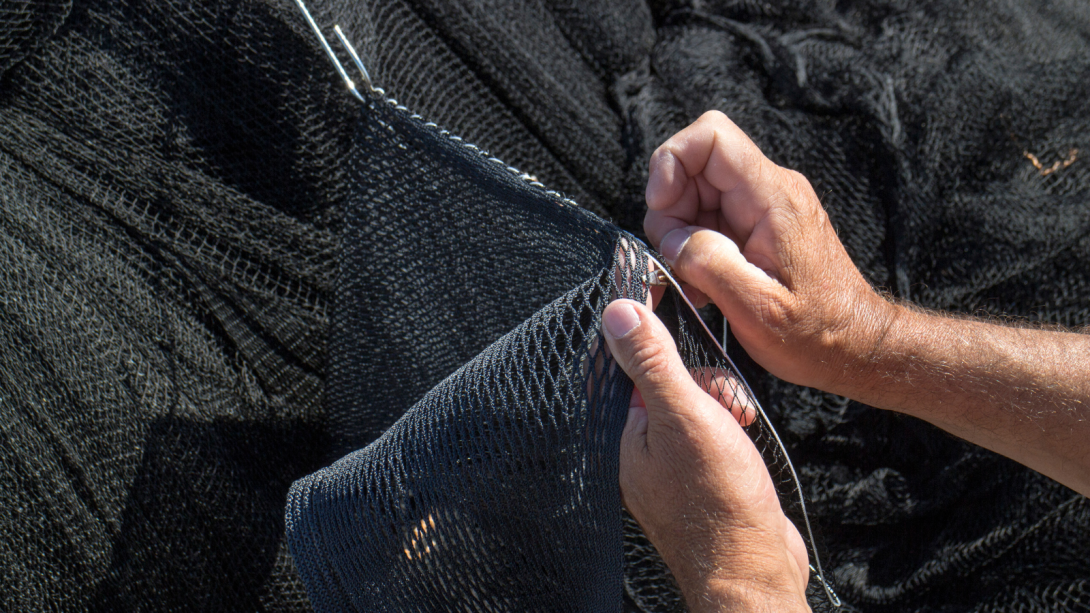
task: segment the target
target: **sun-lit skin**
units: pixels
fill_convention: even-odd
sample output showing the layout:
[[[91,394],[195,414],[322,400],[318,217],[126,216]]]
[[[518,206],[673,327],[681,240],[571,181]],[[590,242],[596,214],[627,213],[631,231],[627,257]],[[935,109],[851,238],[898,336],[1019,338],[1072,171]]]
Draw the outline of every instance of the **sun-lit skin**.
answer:
[[[851,261],[806,177],[772,163],[733,122],[719,112],[710,112],[663,144],[651,158],[644,229],[697,304],[714,300],[750,357],[783,380],[843,395],[873,406],[913,415],[1020,462],[1087,496],[1090,492],[1090,336],[1058,330],[1009,326],[963,318],[952,318],[888,300],[873,289]],[[611,351],[638,386],[621,450],[621,487],[626,503],[677,577],[693,611],[805,610],[806,554],[797,531],[783,516],[760,458],[734,419],[692,381],[660,323],[647,306],[619,300],[605,309],[604,322]],[[639,321],[628,334],[609,334],[610,321]]]
[[[603,329],[613,357],[637,385],[620,447],[620,483],[626,509],[636,518],[677,579],[691,611],[762,610],[752,608],[760,603],[775,611],[808,611],[803,595],[808,579],[808,556],[800,534],[783,513],[771,479],[759,453],[732,413],[698,385],[682,362],[670,334],[647,305],[623,299],[608,306],[603,316]]]

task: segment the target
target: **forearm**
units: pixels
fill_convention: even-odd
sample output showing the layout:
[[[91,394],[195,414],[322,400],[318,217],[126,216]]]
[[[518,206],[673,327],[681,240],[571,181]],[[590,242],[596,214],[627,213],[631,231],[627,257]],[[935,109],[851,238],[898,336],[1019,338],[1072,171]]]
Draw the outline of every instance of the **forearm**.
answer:
[[[891,324],[879,336],[869,354],[858,356],[858,363],[848,370],[862,375],[842,378],[837,392],[873,406],[909,414],[932,423],[953,434],[1021,462],[1083,494],[1090,495],[1090,335],[1038,329],[1012,327],[973,320],[951,318],[896,305]]]

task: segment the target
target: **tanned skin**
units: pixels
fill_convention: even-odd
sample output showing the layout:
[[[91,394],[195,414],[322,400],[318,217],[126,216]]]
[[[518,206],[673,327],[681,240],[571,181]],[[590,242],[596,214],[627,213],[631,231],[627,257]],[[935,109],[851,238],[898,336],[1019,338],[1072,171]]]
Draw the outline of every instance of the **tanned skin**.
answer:
[[[748,354],[777,377],[925,420],[955,435],[1009,457],[1085,495],[1090,493],[1090,335],[1016,326],[945,316],[888,300],[873,289],[850,260],[809,182],[800,174],[773,164],[732,121],[719,112],[710,112],[663,144],[651,158],[645,230],[697,302],[715,301]],[[621,486],[625,502],[677,577],[692,611],[805,611],[806,553],[796,529],[783,517],[764,466],[738,424],[688,378],[668,334],[647,306],[620,300],[606,308],[604,325],[610,348],[637,387],[621,449]]]

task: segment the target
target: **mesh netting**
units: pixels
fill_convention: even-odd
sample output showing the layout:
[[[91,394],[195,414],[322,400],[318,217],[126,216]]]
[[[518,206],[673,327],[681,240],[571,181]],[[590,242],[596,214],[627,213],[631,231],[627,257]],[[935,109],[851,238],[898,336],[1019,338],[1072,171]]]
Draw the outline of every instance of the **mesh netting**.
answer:
[[[470,68],[459,92],[488,91],[539,135],[537,112],[517,91],[528,85],[572,105],[546,111],[572,120],[572,132],[549,143],[558,156],[575,155],[586,143],[580,134],[581,117],[604,105],[615,110],[624,154],[593,170],[622,180],[611,191],[590,196],[624,227],[638,229],[647,159],[656,146],[709,108],[721,109],[747,131],[773,160],[808,175],[853,259],[873,284],[928,307],[964,313],[999,314],[1075,327],[1089,324],[1090,196],[1088,73],[1090,14],[1085,3],[957,2],[595,2],[522,4],[493,19],[494,3],[461,1],[454,10],[423,1],[382,3],[412,13],[418,37],[443,41],[434,52],[454,54],[451,65]],[[764,374],[730,343],[733,356],[767,406],[795,460],[815,524],[827,547],[826,568],[845,602],[865,610],[1082,610],[1088,606],[1090,505],[1084,498],[1014,463],[945,435],[929,425],[776,380]],[[434,51],[399,47],[398,22],[387,12],[361,5],[334,17],[362,24],[360,44],[375,64],[375,80],[421,113],[476,142],[489,137],[490,125],[447,113],[448,98],[429,95],[430,79],[409,60]],[[520,60],[498,71],[495,49],[456,38],[464,27]],[[523,30],[528,22],[561,35],[544,44]],[[548,66],[575,53],[579,58],[560,75]],[[496,144],[492,152],[508,159],[508,145]],[[717,314],[708,314],[717,337],[722,331]],[[491,100],[473,100],[477,108],[490,108]]]
[[[338,132],[350,107],[309,69],[310,40],[292,32],[295,14],[256,3],[102,2],[78,3],[61,25],[60,2],[3,2],[0,11],[0,57],[23,58],[0,74],[0,433],[0,608],[7,610],[306,610],[307,601],[283,541],[283,505],[292,481],[322,466],[328,446],[322,408],[328,303],[334,278],[345,180],[335,163],[349,137]],[[9,40],[23,40],[20,53],[9,51]]]
[[[0,606],[8,610],[306,610],[309,606],[284,542],[283,505],[291,483],[376,438],[432,388],[509,332],[533,316],[613,265],[617,237],[595,238],[589,215],[567,226],[545,219],[532,251],[517,251],[519,235],[483,231],[521,219],[513,175],[484,158],[452,170],[441,149],[410,159],[366,139],[401,120],[384,110],[369,115],[342,91],[291,1],[259,0],[189,3],[174,0],[59,2],[35,0],[0,4],[0,439]],[[995,313],[1072,326],[1090,325],[1090,163],[1090,11],[1085,2],[683,1],[330,0],[313,4],[321,23],[341,23],[360,48],[376,83],[416,111],[638,235],[648,157],[655,146],[710,107],[727,112],[773,159],[810,177],[854,260],[874,284],[935,309]],[[1090,601],[1090,506],[1086,499],[1009,461],[950,438],[930,426],[772,379],[731,343],[728,351],[767,408],[793,460],[826,551],[826,571],[849,607],[879,611],[1085,611]],[[628,530],[628,595],[648,610],[669,610],[679,603],[646,545]],[[723,333],[717,314],[707,313],[715,335]]]
[[[331,350],[328,414],[342,446],[351,449],[372,440],[425,381],[462,358],[452,352],[424,356],[414,350],[426,342],[453,347],[482,336],[481,322],[493,327],[567,284],[577,275],[592,275],[579,288],[545,307],[431,390],[377,441],[294,486],[288,510],[289,539],[313,602],[320,610],[558,610],[578,603],[592,610],[615,610],[621,605],[621,520],[616,483],[616,453],[632,387],[602,352],[599,329],[601,309],[614,297],[645,298],[647,253],[639,243],[476,148],[385,100],[369,99],[357,133],[357,187],[347,214],[346,245],[333,321],[340,334]],[[736,402],[753,415],[752,392],[740,391],[740,376],[716,349],[696,315],[671,293],[668,316],[695,379],[730,408]],[[624,531],[626,592],[647,611],[680,607],[681,598],[662,561],[630,518]],[[799,508],[799,487],[769,423],[757,421],[748,429],[766,456],[790,509]],[[394,327],[388,317],[429,310],[438,299],[458,305],[449,315],[436,311]],[[395,260],[402,275],[376,275],[375,264]],[[390,213],[404,197],[416,204],[395,217]],[[511,277],[522,278],[519,301],[512,301]],[[452,200],[469,204],[452,211],[446,204]]]
[[[564,610],[576,605],[583,610],[618,610],[621,602],[621,540],[617,453],[633,385],[604,354],[605,344],[597,331],[602,310],[612,297],[638,297],[643,288],[635,271],[625,271],[619,287],[611,270],[551,303],[434,388],[376,442],[294,485],[288,503],[288,534],[294,558],[317,610],[431,611]]]
[[[542,188],[453,135],[386,102],[370,100],[355,128],[355,147],[344,163],[353,169],[335,303],[327,397],[328,417],[340,450],[346,453],[370,443],[429,389],[546,304],[611,265],[616,228]]]
[[[34,0],[11,0],[0,5],[0,21],[5,25],[0,31],[0,75],[24,58],[59,27],[71,10],[71,0],[38,1]]]

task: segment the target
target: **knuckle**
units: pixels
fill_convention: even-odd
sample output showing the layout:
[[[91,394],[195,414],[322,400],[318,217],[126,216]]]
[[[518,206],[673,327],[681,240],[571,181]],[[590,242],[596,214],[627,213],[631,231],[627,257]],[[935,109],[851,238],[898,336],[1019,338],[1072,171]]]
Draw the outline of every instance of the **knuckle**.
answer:
[[[759,184],[766,173],[766,165],[772,164],[764,155],[762,151],[753,143],[747,143],[739,149],[737,161],[742,169],[753,169],[754,175],[753,182]]]
[[[671,149],[674,145],[673,137],[657,147],[650,158],[648,164],[649,172],[655,172],[665,157],[672,154]]]
[[[815,199],[814,191],[808,179],[800,173],[794,170],[789,169],[785,169],[785,185],[787,193],[791,200],[797,204],[807,203]]]
[[[718,110],[709,110],[702,114],[697,121],[703,123],[722,123],[729,120],[727,116],[722,112]]]
[[[629,374],[635,381],[645,381],[652,384],[658,384],[667,378],[670,366],[668,355],[665,349],[660,343],[653,341],[645,341],[636,345],[629,361]]]
[[[806,176],[796,171],[790,171],[792,179],[792,197],[798,201],[807,203],[819,211],[824,211],[818,200],[816,193],[812,185]]]
[[[779,297],[769,292],[761,292],[756,306],[761,319],[769,329],[780,335],[791,328],[795,318],[790,307]]]
[[[810,182],[802,173],[789,169],[783,169],[783,196],[786,201],[786,205],[795,213],[797,220],[801,225],[809,227],[821,227],[829,222],[827,213],[818,199]]]
[[[735,247],[724,240],[707,240],[696,243],[691,266],[693,279],[701,287],[708,287],[710,280],[714,285],[727,284],[731,281],[726,275],[720,273],[721,267],[734,255]]]

